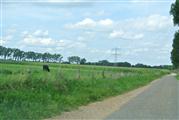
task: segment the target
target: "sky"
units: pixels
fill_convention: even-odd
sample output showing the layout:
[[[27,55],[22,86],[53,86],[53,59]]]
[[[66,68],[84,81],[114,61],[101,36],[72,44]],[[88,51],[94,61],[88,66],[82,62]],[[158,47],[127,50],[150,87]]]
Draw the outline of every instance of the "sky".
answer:
[[[172,17],[169,13],[171,5],[175,0],[33,0],[1,0],[1,22],[0,26],[1,30],[0,39],[0,44],[6,47],[14,48],[18,48],[25,51],[32,51],[44,53],[44,52],[57,53],[62,54],[65,61],[68,56],[78,56],[86,58],[89,61],[97,61],[106,59],[114,63],[114,48],[118,48],[118,62],[129,62],[133,64],[141,63],[151,65],[171,65],[170,54],[172,47],[173,36],[176,30],[176,29],[173,25]]]

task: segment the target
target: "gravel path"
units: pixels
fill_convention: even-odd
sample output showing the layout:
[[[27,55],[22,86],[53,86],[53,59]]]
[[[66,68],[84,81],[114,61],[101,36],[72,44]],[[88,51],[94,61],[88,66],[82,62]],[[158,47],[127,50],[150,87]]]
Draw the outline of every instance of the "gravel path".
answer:
[[[179,81],[177,81],[173,75],[172,75],[164,77],[160,80],[159,80],[149,88],[136,97],[132,99],[126,104],[116,111],[104,119],[107,120],[116,119],[121,120],[129,120],[133,119],[138,120],[179,120],[179,89],[178,84],[179,86]]]
[[[66,112],[59,116],[54,117],[47,120],[72,120],[76,119],[81,120],[92,120],[96,119],[100,120],[105,119],[118,118],[118,112],[114,112],[118,110],[130,100],[134,98],[138,95],[145,91],[149,88],[153,86],[157,86],[154,84],[158,84],[158,82],[156,81],[160,81],[162,80],[155,80],[148,85],[137,89],[119,96],[109,98],[103,101],[101,101],[89,104],[90,105],[80,107],[80,108],[71,112]],[[108,116],[110,117],[107,117]]]

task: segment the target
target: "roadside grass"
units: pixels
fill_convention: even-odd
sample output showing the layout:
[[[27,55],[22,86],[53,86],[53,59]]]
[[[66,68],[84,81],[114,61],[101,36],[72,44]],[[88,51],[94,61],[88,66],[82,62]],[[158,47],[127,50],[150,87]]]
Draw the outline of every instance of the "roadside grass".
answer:
[[[179,75],[178,75],[176,77],[179,81]]]
[[[176,73],[176,79],[179,80],[179,69],[176,69],[171,72]]]
[[[178,70],[176,78],[177,78],[178,81],[179,79],[179,70]]]
[[[108,97],[118,95],[134,89],[145,85],[158,78],[164,75],[169,73],[171,71],[165,70],[155,69],[133,68],[104,67],[96,66],[67,65],[63,65],[54,63],[49,64],[51,71],[50,73],[42,71],[42,63],[4,64],[0,63],[1,68],[0,69],[0,119],[4,120],[21,119],[41,119],[48,118],[53,116],[58,115],[65,111],[69,111],[77,108],[82,105],[85,105],[91,102],[102,100]]]

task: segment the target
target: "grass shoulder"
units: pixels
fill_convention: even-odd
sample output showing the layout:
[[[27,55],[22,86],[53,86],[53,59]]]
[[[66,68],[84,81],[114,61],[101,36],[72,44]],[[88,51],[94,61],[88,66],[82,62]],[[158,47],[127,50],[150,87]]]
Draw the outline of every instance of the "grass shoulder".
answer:
[[[177,76],[176,77],[178,81],[179,79],[179,72],[177,72]]]
[[[179,79],[179,69],[175,70],[172,72],[176,73],[176,77],[178,81]]]

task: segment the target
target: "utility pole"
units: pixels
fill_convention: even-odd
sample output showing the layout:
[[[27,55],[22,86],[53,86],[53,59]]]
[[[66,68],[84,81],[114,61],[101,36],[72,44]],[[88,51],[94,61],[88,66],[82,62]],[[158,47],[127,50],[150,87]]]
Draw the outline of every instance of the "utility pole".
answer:
[[[118,58],[119,54],[120,56],[119,51],[121,49],[117,48],[114,48],[111,50],[115,52],[112,54],[114,57],[114,66],[117,66]]]

